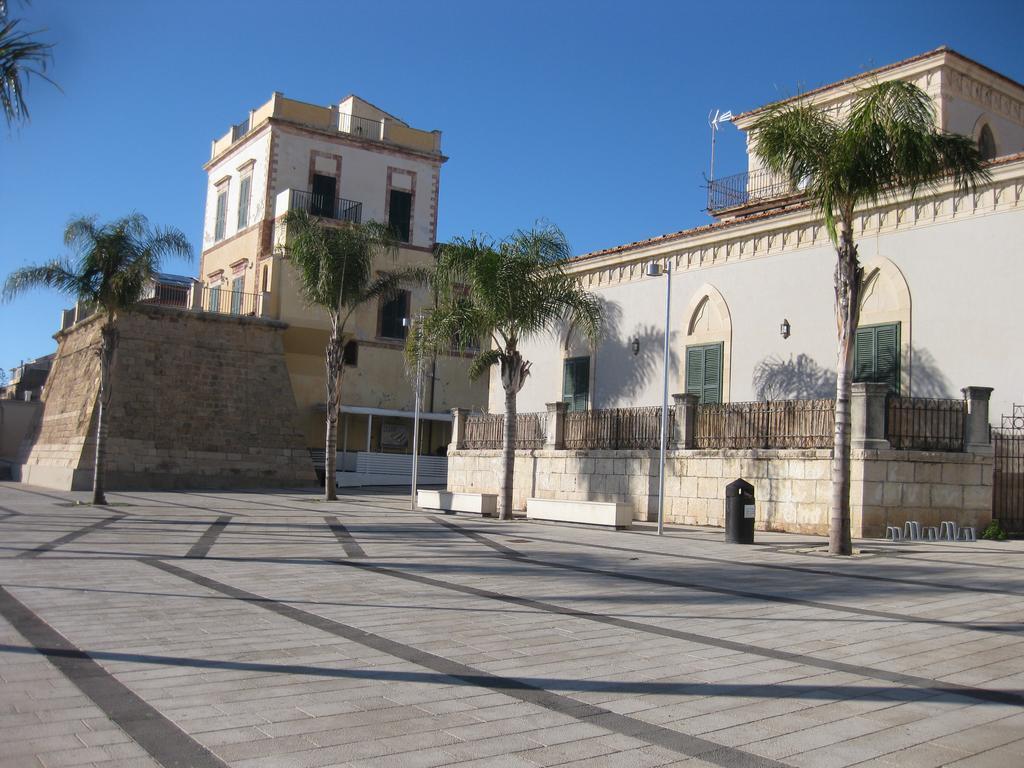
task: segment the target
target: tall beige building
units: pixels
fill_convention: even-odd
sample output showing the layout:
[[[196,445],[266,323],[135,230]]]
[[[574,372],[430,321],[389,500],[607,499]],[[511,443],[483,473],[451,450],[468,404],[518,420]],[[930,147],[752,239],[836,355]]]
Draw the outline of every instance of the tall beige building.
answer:
[[[275,92],[269,101],[249,112],[248,117],[213,142],[207,165],[208,187],[199,275],[203,308],[243,315],[256,314],[288,324],[284,332],[287,367],[309,447],[323,446],[325,417],[325,350],[329,326],[324,310],[307,306],[282,245],[288,241],[283,219],[288,210],[304,209],[333,227],[374,220],[390,224],[402,240],[397,260],[379,264],[381,270],[432,263],[437,231],[438,198],[441,169],[447,159],[441,152],[441,132],[420,130],[352,94],[336,104],[321,106],[295,101]],[[411,285],[399,298],[363,307],[348,329],[339,449],[354,453],[406,453],[410,452],[414,387],[404,365],[403,350],[407,330],[402,318],[410,318],[432,301],[428,289]],[[422,453],[435,453],[448,442],[450,409],[486,404],[486,383],[470,384],[466,359],[454,354],[440,357],[426,371],[423,409],[426,413],[421,434]]]

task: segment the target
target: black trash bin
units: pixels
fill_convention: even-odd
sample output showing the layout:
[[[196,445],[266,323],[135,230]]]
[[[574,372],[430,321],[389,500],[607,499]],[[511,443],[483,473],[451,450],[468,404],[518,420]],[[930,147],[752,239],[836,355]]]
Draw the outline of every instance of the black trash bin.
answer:
[[[755,504],[754,486],[742,479],[737,479],[726,486],[725,513],[725,524],[726,530],[725,539],[727,543],[754,544]]]

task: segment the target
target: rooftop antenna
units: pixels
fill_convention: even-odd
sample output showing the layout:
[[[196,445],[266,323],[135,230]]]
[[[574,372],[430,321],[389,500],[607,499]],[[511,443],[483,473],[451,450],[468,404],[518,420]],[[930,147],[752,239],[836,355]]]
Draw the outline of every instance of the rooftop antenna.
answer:
[[[714,171],[715,149],[717,131],[720,125],[732,121],[733,115],[731,111],[722,112],[716,109],[713,114],[709,112],[708,119],[708,123],[711,129],[711,151],[710,174],[709,181],[714,181]]]

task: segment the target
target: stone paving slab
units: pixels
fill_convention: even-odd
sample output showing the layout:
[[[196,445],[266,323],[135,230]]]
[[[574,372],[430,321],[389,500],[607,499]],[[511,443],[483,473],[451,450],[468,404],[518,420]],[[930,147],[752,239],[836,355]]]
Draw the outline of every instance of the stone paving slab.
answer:
[[[222,765],[719,766],[941,765],[1006,766],[1024,763],[1024,543],[864,544],[873,556],[839,561],[805,553],[818,538],[759,532],[757,547],[726,546],[719,531],[693,528],[620,532],[408,512],[404,495],[355,491],[330,504],[303,493],[114,493],[106,510],[72,504],[77,496],[0,483],[0,505],[20,513],[0,520],[0,586],[110,680],[154,710],[145,727],[160,735],[177,730]],[[60,659],[8,623],[0,623],[0,765],[169,765],[130,718],[119,727],[115,703],[95,700],[63,672]]]

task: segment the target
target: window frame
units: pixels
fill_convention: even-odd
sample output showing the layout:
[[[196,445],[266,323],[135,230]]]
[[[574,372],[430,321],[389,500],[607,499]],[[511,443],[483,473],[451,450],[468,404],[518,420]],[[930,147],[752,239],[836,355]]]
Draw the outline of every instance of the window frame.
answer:
[[[216,196],[214,228],[214,243],[219,242],[226,238],[227,220],[227,214],[229,191],[229,182],[224,182],[215,187]]]
[[[380,300],[378,306],[378,338],[404,342],[408,334],[408,328],[401,324],[401,320],[410,317],[411,305],[411,291],[403,289],[388,301]],[[389,335],[384,332],[394,330],[385,326],[385,314],[387,307],[400,300],[403,302],[402,314],[397,319],[400,335]]]
[[[698,404],[720,404],[724,402],[724,369],[725,343],[721,341],[701,344],[686,345],[684,353],[684,386],[686,394],[695,394],[699,397]],[[714,350],[718,355],[717,368],[717,383],[713,382],[709,384],[707,373],[708,369],[707,363],[708,352]],[[693,371],[691,367],[691,354],[701,353],[701,382],[699,386],[695,386],[691,381]],[[708,388],[717,387],[717,398],[713,400],[706,399]]]
[[[239,182],[239,199],[237,221],[237,231],[240,231],[249,225],[249,210],[251,206],[252,172],[251,171],[241,176]]]
[[[590,354],[563,358],[562,402],[566,403],[566,412],[583,412],[590,410],[591,368],[592,359]],[[572,377],[573,389],[571,394],[567,392],[568,387],[570,370],[572,370]],[[580,376],[577,370],[585,363],[585,376]],[[582,382],[586,386],[582,390],[577,387]],[[580,400],[581,396],[583,401],[581,406]]]
[[[856,329],[854,341],[854,356],[851,381],[855,383],[862,382],[877,382],[890,384],[890,394],[901,395],[902,373],[902,333],[901,322],[896,322],[878,323],[860,326]],[[892,346],[894,351],[894,367],[889,378],[881,378],[878,373],[878,337],[879,331],[884,331],[892,328],[894,332],[894,342]],[[861,345],[859,340],[863,334],[870,334],[872,338],[872,374],[869,378],[861,376],[858,372],[861,355]]]

